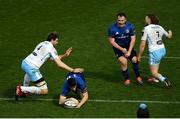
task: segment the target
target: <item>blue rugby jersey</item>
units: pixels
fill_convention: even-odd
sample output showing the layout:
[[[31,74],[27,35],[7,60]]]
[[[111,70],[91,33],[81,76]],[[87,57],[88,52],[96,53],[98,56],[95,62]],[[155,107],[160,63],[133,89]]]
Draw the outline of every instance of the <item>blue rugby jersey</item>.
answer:
[[[108,36],[114,38],[115,38],[115,42],[120,46],[124,48],[129,48],[129,47],[131,40],[131,36],[134,36],[135,34],[135,30],[134,25],[129,22],[126,22],[124,27],[119,27],[117,23],[115,23],[110,26],[108,30]]]
[[[75,79],[77,83],[77,87],[75,93],[82,92],[80,93],[85,93],[87,90],[85,79],[82,73],[71,73],[73,72],[70,73],[67,75],[65,80],[64,83],[61,93],[61,95],[66,96],[71,90],[68,85],[67,79],[68,80],[70,78],[74,78]]]

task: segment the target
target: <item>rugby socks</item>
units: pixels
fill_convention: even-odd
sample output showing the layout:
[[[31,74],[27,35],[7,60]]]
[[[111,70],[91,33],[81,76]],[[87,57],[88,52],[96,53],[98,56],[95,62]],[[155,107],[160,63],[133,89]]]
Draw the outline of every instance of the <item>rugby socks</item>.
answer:
[[[163,82],[166,78],[164,77],[160,74],[159,73],[158,79]]]
[[[30,80],[29,76],[26,74],[25,73],[24,79],[23,86],[29,86]]]
[[[129,79],[129,75],[128,70],[127,68],[124,72],[122,69],[122,73],[125,80]]]
[[[133,69],[136,76],[137,77],[141,76],[140,75],[139,70],[139,64],[137,63],[132,63],[133,65]]]
[[[24,86],[21,86],[21,91],[24,93],[29,93],[36,94],[40,94],[41,93],[41,89],[39,87],[33,86],[28,87]]]

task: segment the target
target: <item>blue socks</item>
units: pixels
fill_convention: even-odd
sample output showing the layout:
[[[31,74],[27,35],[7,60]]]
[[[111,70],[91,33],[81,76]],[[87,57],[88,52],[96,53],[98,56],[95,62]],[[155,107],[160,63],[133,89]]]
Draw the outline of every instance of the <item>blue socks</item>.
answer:
[[[136,76],[137,77],[141,76],[140,75],[139,71],[139,67],[138,63],[132,63],[133,65],[133,69]]]
[[[127,68],[124,72],[122,69],[122,73],[125,80],[129,79],[129,75],[128,70]]]

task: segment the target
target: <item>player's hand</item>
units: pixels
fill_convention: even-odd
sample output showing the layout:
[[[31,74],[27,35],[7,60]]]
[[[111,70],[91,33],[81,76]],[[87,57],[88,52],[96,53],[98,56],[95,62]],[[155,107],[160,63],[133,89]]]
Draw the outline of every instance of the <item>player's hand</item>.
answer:
[[[127,53],[127,49],[125,48],[123,48],[122,51],[125,55]]]
[[[84,69],[82,68],[76,68],[72,71],[75,73],[80,73],[84,72]]]
[[[132,53],[128,51],[125,55],[126,58],[127,56],[127,59],[130,55]]]
[[[138,56],[137,59],[139,63],[141,60],[141,56]]]
[[[167,33],[172,34],[172,31],[170,30],[167,31],[169,32]]]
[[[76,107],[76,108],[80,108],[81,106],[79,103]]]
[[[172,38],[172,34],[173,35],[171,30],[169,30],[168,33],[168,38]]]
[[[68,56],[70,55],[72,51],[72,47],[70,47],[70,49],[69,47],[67,51],[66,49],[65,55]]]

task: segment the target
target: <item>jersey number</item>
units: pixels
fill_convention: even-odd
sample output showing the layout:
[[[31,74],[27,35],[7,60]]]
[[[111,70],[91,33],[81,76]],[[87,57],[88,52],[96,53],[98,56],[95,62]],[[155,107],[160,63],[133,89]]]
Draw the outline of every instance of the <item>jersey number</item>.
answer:
[[[156,31],[157,36],[160,37],[159,31]]]
[[[37,50],[40,50],[43,45],[42,45],[38,47]],[[37,53],[35,52],[31,53],[35,56],[37,56]]]
[[[158,45],[162,45],[163,44],[162,40],[158,40],[157,43]],[[156,31],[157,36],[159,39],[160,36],[159,31]]]

